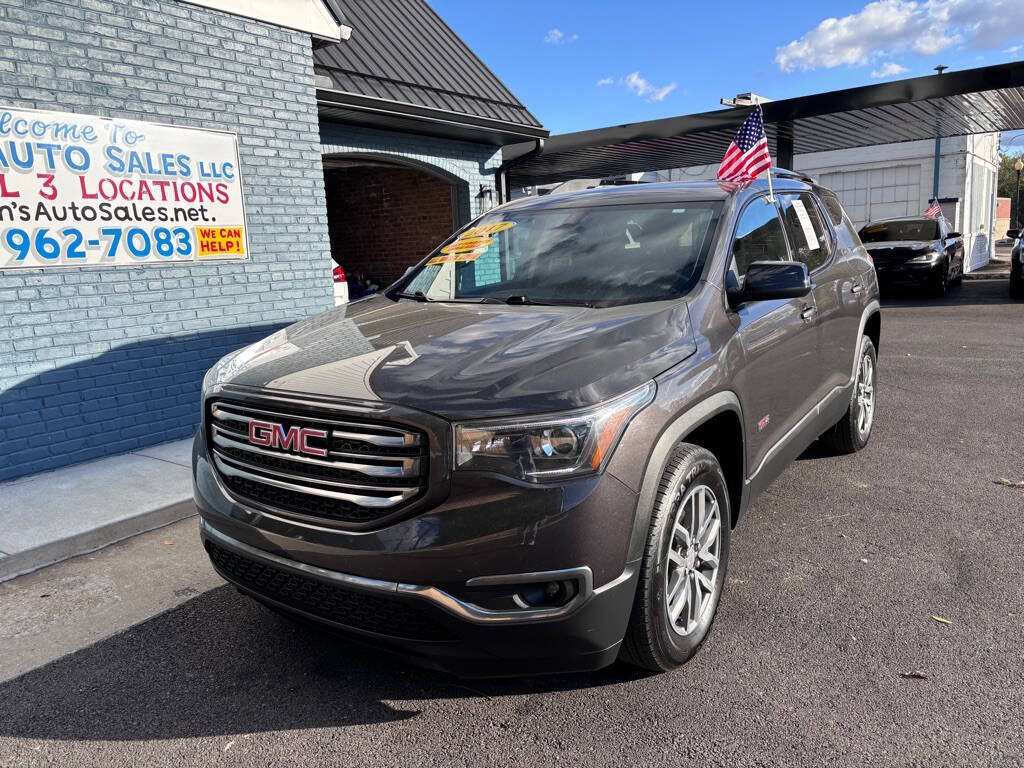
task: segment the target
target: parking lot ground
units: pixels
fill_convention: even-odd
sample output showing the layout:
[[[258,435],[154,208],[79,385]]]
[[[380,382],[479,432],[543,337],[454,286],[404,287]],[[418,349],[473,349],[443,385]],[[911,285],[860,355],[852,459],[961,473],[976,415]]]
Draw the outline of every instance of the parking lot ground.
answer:
[[[648,677],[620,664],[595,674],[465,682],[407,667],[376,652],[293,626],[221,584],[205,565],[192,519],[107,549],[10,582],[0,591],[0,646],[17,649],[17,662],[0,685],[0,765],[268,765],[339,766],[589,765],[596,766],[1024,765],[1024,490],[998,481],[1024,481],[1024,304],[1007,299],[1005,280],[969,282],[944,301],[905,296],[884,301],[876,430],[868,447],[855,457],[832,456],[812,446],[750,510],[735,532],[725,599],[708,643],[689,665],[672,674]],[[60,626],[60,643],[46,640]]]

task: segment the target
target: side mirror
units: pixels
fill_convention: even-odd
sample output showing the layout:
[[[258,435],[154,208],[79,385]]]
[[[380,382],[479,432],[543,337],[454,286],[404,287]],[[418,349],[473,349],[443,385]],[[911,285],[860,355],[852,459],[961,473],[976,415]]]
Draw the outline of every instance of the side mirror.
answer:
[[[1008,229],[1006,233],[1006,237],[1012,239],[1016,239],[1020,237],[1020,229],[1016,228],[1012,229]]]
[[[953,239],[962,237],[962,233],[954,231],[951,231],[947,233],[947,239]]]
[[[797,298],[807,295],[812,287],[807,265],[801,262],[781,261],[756,261],[749,265],[742,288],[733,287],[726,291],[730,305],[734,307],[744,303],[756,301]]]

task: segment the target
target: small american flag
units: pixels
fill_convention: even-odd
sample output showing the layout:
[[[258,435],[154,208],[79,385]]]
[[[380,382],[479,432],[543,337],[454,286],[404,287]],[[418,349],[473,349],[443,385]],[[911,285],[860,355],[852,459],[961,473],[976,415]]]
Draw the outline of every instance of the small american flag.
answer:
[[[735,181],[750,181],[772,165],[765,133],[761,106],[758,104],[745,119],[728,149],[718,170],[717,176],[718,180]]]
[[[929,206],[925,212],[925,216],[933,218],[938,218],[942,212],[937,199],[933,199],[929,201]]]

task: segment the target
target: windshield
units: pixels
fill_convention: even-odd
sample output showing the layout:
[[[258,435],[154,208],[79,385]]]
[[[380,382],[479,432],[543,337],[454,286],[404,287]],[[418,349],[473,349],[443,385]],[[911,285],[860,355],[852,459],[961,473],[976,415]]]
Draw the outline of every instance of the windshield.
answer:
[[[444,245],[404,282],[403,293],[436,300],[498,300],[516,303],[575,304],[603,306],[667,299],[686,294],[698,281],[717,226],[721,204],[712,200],[671,204],[627,205],[498,212],[488,215]]]
[[[915,219],[868,224],[860,230],[860,237],[863,243],[891,241],[926,241],[935,240],[939,238],[938,221],[931,219]]]

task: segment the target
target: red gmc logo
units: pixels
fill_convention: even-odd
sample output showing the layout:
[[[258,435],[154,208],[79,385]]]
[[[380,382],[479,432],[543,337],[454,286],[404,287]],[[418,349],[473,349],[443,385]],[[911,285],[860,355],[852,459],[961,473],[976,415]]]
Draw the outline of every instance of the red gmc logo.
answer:
[[[324,457],[328,455],[327,449],[309,445],[310,438],[326,439],[328,435],[327,431],[323,430],[293,426],[286,431],[282,424],[254,420],[249,423],[248,437],[249,442],[255,445],[297,453],[302,453],[315,456]]]

